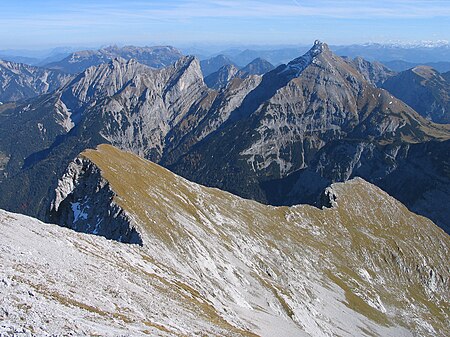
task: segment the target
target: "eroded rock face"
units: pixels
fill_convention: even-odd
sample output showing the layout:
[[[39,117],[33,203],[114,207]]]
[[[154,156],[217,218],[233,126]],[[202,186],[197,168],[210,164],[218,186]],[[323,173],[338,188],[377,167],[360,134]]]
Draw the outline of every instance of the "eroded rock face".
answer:
[[[115,194],[111,189],[108,182],[102,177],[98,168],[90,160],[80,157],[70,163],[63,177],[59,180],[58,185],[54,193],[54,199],[51,205],[49,218],[51,222],[70,228],[76,231],[98,235],[121,242],[143,245],[143,241],[135,223],[114,200]]]
[[[9,102],[23,100],[54,91],[62,86],[72,79],[72,76],[66,73],[60,71],[47,69],[14,62],[0,60],[0,102]]]

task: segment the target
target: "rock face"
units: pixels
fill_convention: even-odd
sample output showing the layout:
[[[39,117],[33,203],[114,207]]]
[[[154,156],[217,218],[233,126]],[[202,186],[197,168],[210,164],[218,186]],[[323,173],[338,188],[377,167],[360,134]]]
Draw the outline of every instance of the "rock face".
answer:
[[[62,86],[70,80],[71,76],[60,71],[51,70],[32,66],[24,64],[0,60],[0,102],[9,102],[23,100],[43,94],[51,92]]]
[[[130,216],[114,202],[115,192],[112,191],[107,181],[101,176],[100,172],[96,166],[88,160],[84,158],[78,158],[70,164],[65,173],[58,183],[50,211],[50,220],[54,223],[85,233],[89,233],[102,236],[108,239],[112,239],[120,242],[138,244],[142,245],[142,239],[136,228],[136,225]]]
[[[311,206],[273,207],[240,198],[225,192],[196,185],[148,161],[103,144],[96,150],[85,151],[80,158],[93,167],[114,193],[112,201],[135,220],[144,245],[127,245],[49,225],[15,214],[0,211],[0,264],[0,310],[2,331],[34,330],[37,334],[118,335],[124,334],[183,335],[292,336],[419,336],[448,336],[449,237],[429,220],[411,213],[407,208],[378,188],[360,179],[332,185],[326,190],[332,208],[317,209]],[[108,209],[111,200],[99,198],[92,214]],[[91,175],[78,175],[78,186],[91,185]],[[71,196],[63,192],[58,199],[62,203]]]
[[[383,85],[384,88],[409,105],[424,117],[437,123],[450,123],[450,83],[437,71],[431,67],[423,66],[416,67],[402,72],[386,81]]]
[[[396,75],[396,73],[385,66],[379,62],[370,62],[366,60],[361,57],[357,57],[353,59],[347,58],[343,58],[351,65],[363,76],[365,80],[373,85],[378,87],[382,87],[382,84],[388,79]]]
[[[235,78],[239,70],[233,65],[225,65],[217,71],[205,77],[204,81],[209,88],[219,90],[225,87],[231,80],[231,79]]]
[[[96,66],[103,63],[107,63],[112,60],[119,57],[128,60],[134,59],[141,63],[154,68],[160,68],[165,67],[175,62],[183,56],[181,52],[175,48],[170,46],[141,47],[129,46],[121,47],[112,46],[98,50],[91,50],[81,51],[73,53],[64,59],[60,61],[50,63],[44,66],[51,69],[61,70],[68,73],[77,74],[92,66]]]

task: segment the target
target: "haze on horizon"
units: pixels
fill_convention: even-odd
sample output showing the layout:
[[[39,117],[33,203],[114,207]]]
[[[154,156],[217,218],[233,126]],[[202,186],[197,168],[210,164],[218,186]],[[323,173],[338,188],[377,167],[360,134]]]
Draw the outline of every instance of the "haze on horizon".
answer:
[[[60,46],[97,46],[111,44],[127,44],[146,45],[167,44],[179,46],[215,44],[220,45],[234,45],[245,44],[258,45],[309,44],[316,38],[331,44],[343,44],[400,41],[405,42],[450,40],[450,3],[446,0],[395,0],[391,1],[343,0],[252,0],[243,2],[235,0],[181,0],[158,1],[77,0],[5,1],[0,7],[2,11],[0,30],[1,49],[38,49]]]

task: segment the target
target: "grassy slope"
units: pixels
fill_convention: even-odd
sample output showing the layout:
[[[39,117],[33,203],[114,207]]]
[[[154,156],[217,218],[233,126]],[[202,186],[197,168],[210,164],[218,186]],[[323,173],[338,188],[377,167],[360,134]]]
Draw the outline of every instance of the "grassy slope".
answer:
[[[314,264],[313,269],[325,287],[336,285],[345,292],[345,305],[380,325],[388,327],[398,325],[426,334],[421,322],[429,322],[438,334],[446,332],[449,311],[447,287],[449,275],[448,266],[450,241],[447,235],[427,219],[409,212],[407,208],[376,187],[360,179],[332,186],[338,200],[335,208],[321,210],[310,206],[272,207],[236,197],[228,193],[194,184],[155,164],[107,145],[100,145],[97,150],[87,150],[82,154],[97,165],[117,195],[116,202],[133,216],[145,234],[148,246],[163,243],[165,252],[180,258],[199,254],[195,242],[199,242],[202,247],[215,250],[211,254],[239,249],[248,238],[251,247],[258,246],[258,255],[250,248],[249,262],[259,264],[255,278],[261,285],[275,294],[287,315],[299,323],[302,304],[295,286],[291,287],[286,284],[299,282],[299,278],[287,272],[288,266],[298,271],[304,268],[302,260],[306,258]],[[276,274],[278,278],[267,277],[263,270]],[[205,240],[215,242],[211,247]],[[372,327],[365,327],[363,331],[370,331]]]

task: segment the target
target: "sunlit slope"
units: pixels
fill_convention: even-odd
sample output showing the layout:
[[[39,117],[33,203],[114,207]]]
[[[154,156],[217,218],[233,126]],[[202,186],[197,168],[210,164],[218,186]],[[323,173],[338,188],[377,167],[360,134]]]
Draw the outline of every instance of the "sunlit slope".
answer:
[[[310,333],[317,333],[313,327],[318,325],[323,333],[337,325],[350,332],[361,325],[370,331],[372,322],[385,327],[400,325],[425,333],[424,321],[429,322],[438,331],[445,329],[448,312],[445,299],[448,282],[448,237],[429,220],[411,213],[401,204],[376,187],[360,179],[332,186],[330,193],[335,195],[337,203],[334,207],[322,210],[307,206],[284,208],[269,207],[214,189],[205,188],[187,181],[159,166],[109,146],[101,146],[95,151],[86,151],[83,155],[97,165],[115,193],[115,201],[135,219],[142,231],[145,247],[156,254],[156,258],[193,278],[193,286],[213,295],[209,300],[221,303],[215,307],[236,307],[235,312],[244,311],[250,321],[256,321],[252,316],[262,310],[282,313]],[[336,306],[346,303],[345,313],[334,311],[326,298],[340,293],[346,300],[335,298]],[[233,315],[224,310],[222,314],[232,320]],[[348,309],[356,310],[361,316],[354,316]],[[368,318],[370,323],[355,323]],[[265,299],[272,296],[275,305]],[[322,299],[321,305],[314,299]]]
[[[38,327],[53,326],[54,331],[62,331],[65,323],[74,330],[104,335],[129,330],[134,334],[187,335],[335,336],[445,336],[449,334],[449,237],[429,220],[411,213],[407,208],[378,188],[360,179],[332,185],[325,194],[332,207],[320,209],[309,206],[273,207],[240,198],[228,193],[194,184],[155,164],[107,145],[101,145],[97,149],[84,151],[78,160],[83,163],[68,171],[59,186],[58,202],[60,219],[82,219],[64,225],[100,233],[103,225],[94,223],[97,214],[110,214],[110,219],[102,219],[113,227],[117,219],[139,233],[142,245],[120,243],[36,222],[22,216],[2,213],[0,247],[4,247],[1,256],[2,276],[13,283],[9,286],[0,285],[0,291],[18,296],[6,296],[0,303],[27,317],[25,323],[45,312],[50,321]],[[82,324],[67,323],[60,310],[82,317]],[[34,298],[28,301],[27,289],[33,290]]]

